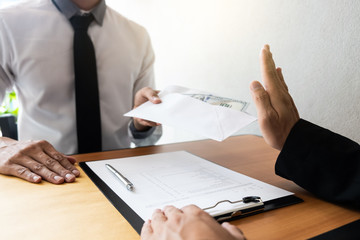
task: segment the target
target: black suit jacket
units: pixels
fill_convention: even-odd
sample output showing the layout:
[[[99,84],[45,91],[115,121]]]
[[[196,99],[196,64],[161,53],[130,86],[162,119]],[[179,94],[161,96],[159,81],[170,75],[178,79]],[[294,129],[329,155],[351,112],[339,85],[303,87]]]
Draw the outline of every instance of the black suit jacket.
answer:
[[[291,131],[277,160],[275,167],[276,174],[293,181],[300,186],[323,199],[334,202],[349,205],[360,209],[360,145],[354,141],[304,120],[300,119],[295,125]]]

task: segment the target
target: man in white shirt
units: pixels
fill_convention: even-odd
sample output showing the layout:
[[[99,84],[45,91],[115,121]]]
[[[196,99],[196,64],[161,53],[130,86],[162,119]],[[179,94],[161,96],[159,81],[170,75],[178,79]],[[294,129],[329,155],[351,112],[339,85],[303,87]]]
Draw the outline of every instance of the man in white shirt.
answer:
[[[74,78],[73,41],[74,32],[69,19],[75,15],[80,15],[84,12],[90,12],[95,17],[88,29],[88,33],[94,45],[96,58],[101,117],[102,151],[129,147],[132,141],[136,145],[154,144],[161,135],[161,128],[155,123],[139,119],[127,119],[123,114],[146,101],[157,103],[161,102],[154,90],[154,74],[153,69],[154,55],[149,37],[144,28],[125,18],[106,5],[104,0],[30,0],[0,10],[0,103],[3,100],[6,90],[16,89],[20,107],[18,119],[19,141],[0,137],[0,173],[19,177],[31,182],[39,182],[43,179],[53,183],[73,182],[80,173],[74,166],[75,159],[64,154],[78,153],[77,144]]]

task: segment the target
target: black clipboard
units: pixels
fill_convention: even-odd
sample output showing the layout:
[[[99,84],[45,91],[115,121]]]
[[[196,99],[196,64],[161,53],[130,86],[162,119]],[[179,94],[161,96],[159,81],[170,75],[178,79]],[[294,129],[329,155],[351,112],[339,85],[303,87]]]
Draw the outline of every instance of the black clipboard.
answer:
[[[236,202],[243,201],[249,205],[245,208],[234,211],[229,212],[214,218],[219,222],[234,220],[242,218],[260,213],[299,203],[303,202],[302,199],[294,195],[283,197],[276,199],[268,201],[262,202],[260,197],[254,196],[245,197]],[[112,204],[139,234],[144,223],[144,220],[131,208],[100,178],[90,168],[84,161],[79,163],[80,166],[88,176]],[[251,201],[247,202],[247,198],[250,198]],[[216,206],[219,203],[215,203]]]

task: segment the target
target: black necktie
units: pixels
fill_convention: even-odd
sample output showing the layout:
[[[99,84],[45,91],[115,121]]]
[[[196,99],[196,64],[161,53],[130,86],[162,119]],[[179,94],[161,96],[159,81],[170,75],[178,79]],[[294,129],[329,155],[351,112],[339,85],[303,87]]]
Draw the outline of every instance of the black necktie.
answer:
[[[78,153],[84,153],[102,151],[101,138],[101,124],[100,115],[99,96],[97,76],[95,53],[94,47],[90,38],[87,33],[88,27],[93,20],[93,16],[90,14],[83,16],[73,16],[70,21],[74,29],[74,58],[75,80],[76,108],[77,131],[78,141]]]

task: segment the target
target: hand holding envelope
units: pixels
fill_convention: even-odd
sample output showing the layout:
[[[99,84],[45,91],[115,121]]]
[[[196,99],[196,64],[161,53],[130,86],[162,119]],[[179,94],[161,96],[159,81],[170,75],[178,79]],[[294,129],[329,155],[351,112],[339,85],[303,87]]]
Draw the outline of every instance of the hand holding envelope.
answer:
[[[169,86],[159,93],[162,103],[158,104],[154,104],[147,102],[125,114],[123,116],[140,118],[193,132],[218,141],[220,142],[257,119],[245,112],[248,105],[247,102],[215,96],[209,93],[177,86]]]

